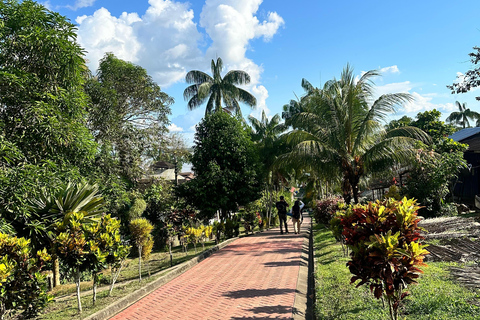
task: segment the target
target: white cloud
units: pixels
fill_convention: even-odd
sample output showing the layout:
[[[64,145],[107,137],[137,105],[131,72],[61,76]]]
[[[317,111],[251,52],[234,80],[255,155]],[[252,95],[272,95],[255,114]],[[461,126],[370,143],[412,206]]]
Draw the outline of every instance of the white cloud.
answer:
[[[432,100],[439,97],[437,93],[429,93],[421,94],[413,90],[415,86],[409,81],[397,83],[392,83],[381,86],[376,86],[376,98],[384,94],[393,93],[411,93],[413,100],[402,105],[398,112],[403,113],[415,113],[422,112],[428,110],[436,109],[440,111],[449,112],[453,111],[455,109],[455,105],[452,103],[433,103]]]
[[[165,0],[149,0],[150,5],[144,15],[140,16],[136,13],[124,13],[118,18],[111,15],[107,9],[101,8],[92,15],[79,17],[75,20],[79,24],[78,37],[79,42],[86,50],[90,68],[93,72],[98,66],[98,61],[104,56],[105,52],[113,52],[118,58],[138,64],[145,68],[162,87],[170,85],[183,79],[187,71],[195,67],[198,61],[204,61],[197,44],[202,38],[193,21],[194,15],[193,10],[189,9],[189,4]]]
[[[78,9],[93,6],[96,0],[76,0],[73,6],[70,5],[64,6],[72,10],[76,11]]]
[[[177,124],[172,123],[168,126],[168,130],[171,132],[182,132],[183,130],[183,128],[176,125]]]
[[[132,25],[140,19],[136,13],[127,14],[123,13],[119,18],[113,17],[107,9],[101,8],[95,12],[92,16],[80,16],[75,21],[79,24],[78,33],[78,41],[87,51],[88,66],[93,72],[97,69],[99,61],[106,52],[113,52],[118,58],[136,63],[138,61],[137,54],[142,45],[137,41]]]
[[[267,89],[264,86],[260,85],[252,87],[252,91],[251,93],[256,96],[257,101],[257,105],[256,109],[249,114],[258,119],[261,119],[262,110],[266,112],[264,113],[268,116],[270,112],[266,104],[266,99],[269,97]]]
[[[393,65],[395,66],[391,66],[382,68],[379,70],[381,74],[389,74],[389,73],[393,74],[400,73],[400,71],[397,66],[398,65]]]

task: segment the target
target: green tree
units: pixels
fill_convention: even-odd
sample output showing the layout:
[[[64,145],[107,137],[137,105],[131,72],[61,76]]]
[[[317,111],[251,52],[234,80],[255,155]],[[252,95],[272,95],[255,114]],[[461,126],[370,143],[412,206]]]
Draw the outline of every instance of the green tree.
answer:
[[[282,158],[282,162],[288,165],[293,164],[308,171],[322,172],[331,176],[341,176],[343,196],[348,204],[352,198],[358,203],[359,184],[360,179],[366,175],[389,168],[396,162],[403,161],[413,155],[413,144],[416,138],[427,138],[423,131],[410,127],[404,127],[389,131],[385,130],[383,124],[388,114],[395,111],[397,106],[411,99],[410,95],[401,93],[383,95],[371,103],[373,96],[373,85],[372,78],[380,75],[375,71],[369,71],[362,75],[357,81],[349,65],[343,71],[340,79],[328,81],[321,90],[310,99],[308,110],[295,116],[293,120],[295,127],[302,128],[294,130],[288,134],[288,141],[294,146],[291,152]]]
[[[411,125],[421,129],[425,132],[431,137],[434,144],[439,143],[447,137],[455,132],[455,128],[453,125],[447,124],[440,120],[441,112],[435,109],[432,110],[418,113],[415,121]]]
[[[450,114],[446,119],[446,121],[450,123],[454,123],[458,125],[460,125],[464,128],[468,127],[472,127],[470,125],[469,118],[473,120],[480,120],[480,113],[473,111],[466,107],[466,103],[461,104],[460,102],[456,101],[456,106],[458,107],[458,111],[455,111]]]
[[[0,33],[2,41],[0,43],[0,133],[16,145],[28,162],[39,163],[47,159],[63,166],[72,165],[85,168],[93,158],[96,149],[95,144],[85,124],[86,110],[86,97],[83,90],[85,67],[82,48],[76,43],[76,27],[64,17],[48,10],[37,2],[12,0],[0,2]]]
[[[386,130],[390,130],[395,129],[400,127],[411,126],[414,120],[411,118],[405,115],[399,119],[390,121],[386,127]]]
[[[219,209],[223,219],[227,218],[230,212],[236,210],[237,206],[246,204],[258,198],[261,187],[260,165],[254,145],[242,121],[238,120],[223,112],[216,112],[206,116],[197,127],[192,164],[196,178],[179,186],[180,194],[201,211],[201,218],[212,218]]]
[[[256,98],[251,94],[245,90],[236,86],[250,83],[250,77],[245,71],[237,70],[231,70],[222,78],[221,74],[223,67],[223,62],[221,58],[218,58],[216,63],[212,58],[211,65],[211,70],[213,77],[201,71],[193,70],[187,73],[186,78],[186,82],[191,85],[184,90],[184,97],[188,102],[188,108],[192,110],[207,102],[206,109],[206,114],[210,113],[214,111],[222,110],[222,99],[224,104],[225,109],[236,114],[241,115],[241,111],[239,101],[252,107],[256,107]]]
[[[111,53],[107,53],[100,62],[97,74],[89,78],[86,84],[86,91],[90,98],[88,123],[95,136],[95,140],[109,150],[114,159],[118,160],[116,168],[121,174],[132,180],[139,177],[140,171],[141,158],[150,149],[158,146],[166,132],[169,123],[168,116],[171,112],[170,107],[174,100],[161,90],[144,68],[117,58]]]
[[[457,81],[451,85],[447,85],[447,89],[448,88],[452,90],[452,94],[463,93],[467,92],[479,86],[480,86],[480,67],[475,67],[465,73],[461,77],[457,76]],[[471,62],[475,65],[479,64],[480,58],[480,47],[474,46],[474,52],[469,54]],[[480,97],[476,97],[477,100],[480,100]]]

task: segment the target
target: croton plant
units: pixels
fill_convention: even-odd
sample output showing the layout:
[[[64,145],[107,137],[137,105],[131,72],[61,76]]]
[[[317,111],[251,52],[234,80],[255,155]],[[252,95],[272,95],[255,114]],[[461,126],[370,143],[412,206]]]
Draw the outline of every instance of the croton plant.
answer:
[[[422,271],[419,266],[427,266],[423,261],[425,255],[429,253],[419,241],[424,238],[420,235],[421,228],[417,225],[420,220],[417,215],[418,206],[415,200],[403,198],[400,202],[391,198],[383,201],[371,202],[365,205],[358,204],[350,207],[341,214],[337,215],[335,219],[339,219],[340,229],[346,245],[351,249],[351,260],[346,264],[352,274],[351,283],[357,283],[357,287],[363,285],[368,285],[371,291],[377,299],[383,296],[388,302],[391,318],[397,320],[399,303],[409,294],[405,290],[409,284],[414,284]]]

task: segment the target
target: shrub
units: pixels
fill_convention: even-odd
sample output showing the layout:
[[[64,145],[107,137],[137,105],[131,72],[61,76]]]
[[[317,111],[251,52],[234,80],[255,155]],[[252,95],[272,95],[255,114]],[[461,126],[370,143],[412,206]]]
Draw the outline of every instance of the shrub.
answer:
[[[329,226],[331,220],[337,210],[339,210],[339,206],[343,206],[344,202],[343,198],[339,197],[328,197],[321,200],[316,201],[313,214],[315,219],[316,223],[321,223],[325,225],[325,226]]]
[[[151,234],[153,227],[151,223],[147,219],[143,218],[131,220],[130,225],[129,224],[132,240],[138,248],[139,260],[139,280],[141,280],[141,266],[142,258],[148,258],[148,257],[153,246],[153,242]],[[143,250],[144,247],[149,247],[149,252]]]
[[[38,251],[36,255],[32,254],[30,244],[30,240],[10,236],[6,234],[0,233],[0,318],[3,319],[6,313],[14,310],[18,311],[24,309],[23,318],[31,318],[38,314],[46,305],[51,299],[47,294],[46,282],[40,272],[44,265],[50,258],[45,249]]]
[[[417,216],[417,211],[419,207],[414,200],[403,198],[401,202],[390,199],[384,201],[371,202],[366,205],[357,205],[349,207],[339,219],[346,245],[351,249],[350,260],[347,264],[352,275],[351,283],[359,282],[356,286],[368,285],[376,298],[384,297],[388,302],[391,318],[397,320],[399,303],[409,294],[402,291],[410,284],[414,284],[422,271],[417,267],[426,266],[423,262],[423,258],[428,253],[418,241],[423,239],[418,231],[422,230],[416,225],[420,220]]]

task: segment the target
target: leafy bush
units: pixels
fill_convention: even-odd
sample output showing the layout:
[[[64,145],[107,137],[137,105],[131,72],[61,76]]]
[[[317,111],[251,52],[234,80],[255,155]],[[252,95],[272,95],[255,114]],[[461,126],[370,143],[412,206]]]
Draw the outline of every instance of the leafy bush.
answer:
[[[423,239],[418,231],[422,230],[416,225],[420,220],[417,216],[417,211],[419,207],[414,200],[403,198],[401,202],[390,199],[384,201],[371,202],[366,205],[357,205],[349,207],[339,219],[346,245],[351,249],[350,260],[347,264],[352,275],[351,283],[359,282],[356,286],[368,285],[376,298],[384,297],[388,302],[392,319],[397,319],[399,303],[409,294],[403,291],[408,285],[416,283],[417,279],[422,271],[417,267],[424,266],[423,259],[428,252],[418,241]]]
[[[0,318],[3,319],[5,314],[10,311],[14,311],[24,310],[23,315],[26,318],[31,318],[37,315],[46,305],[51,299],[47,294],[46,282],[40,272],[46,262],[51,259],[44,248],[35,255],[31,253],[30,240],[10,236],[6,234],[0,233]]]
[[[316,223],[321,223],[325,225],[325,226],[329,226],[330,222],[336,211],[340,209],[345,203],[342,197],[328,197],[321,200],[316,201],[313,214],[315,219]]]
[[[236,217],[231,218],[233,219],[227,218],[225,222],[225,227],[224,231],[225,235],[226,238],[230,238],[237,237],[239,234],[240,222],[237,220],[240,220]]]

